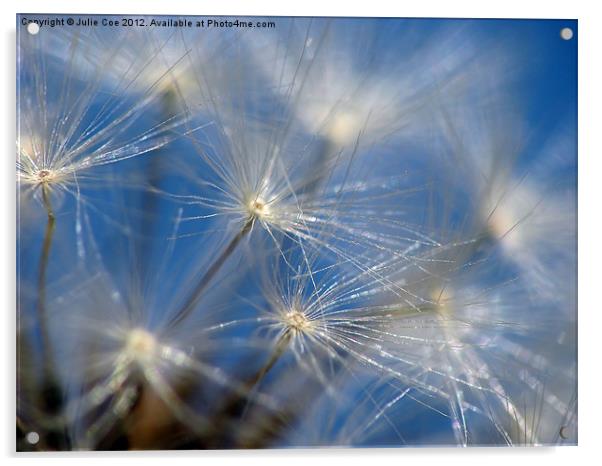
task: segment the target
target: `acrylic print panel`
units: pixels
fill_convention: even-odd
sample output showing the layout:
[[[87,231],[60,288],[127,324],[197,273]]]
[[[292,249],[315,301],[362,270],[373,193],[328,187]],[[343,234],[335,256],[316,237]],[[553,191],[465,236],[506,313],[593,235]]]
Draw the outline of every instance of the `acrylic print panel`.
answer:
[[[576,134],[577,22],[573,20],[532,20],[95,16],[37,15],[17,15],[18,356],[17,443],[18,450],[218,449],[341,446],[561,445],[577,443],[576,390]]]

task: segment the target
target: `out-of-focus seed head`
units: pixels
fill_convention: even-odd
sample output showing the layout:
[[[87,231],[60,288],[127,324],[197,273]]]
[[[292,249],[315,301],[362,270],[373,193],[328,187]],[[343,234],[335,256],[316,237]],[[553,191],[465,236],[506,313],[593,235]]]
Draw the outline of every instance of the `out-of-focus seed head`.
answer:
[[[453,312],[453,305],[454,291],[452,287],[448,285],[442,285],[434,288],[431,292],[430,298],[435,304],[437,312],[444,314],[448,314]]]
[[[361,116],[356,112],[350,110],[345,112],[337,113],[328,124],[326,128],[326,134],[330,141],[336,145],[340,146],[353,143],[355,139],[359,137],[363,124]]]
[[[158,347],[158,343],[154,336],[146,330],[141,328],[134,328],[128,335],[126,339],[124,351],[135,362],[142,364],[146,363],[152,360],[157,353]]]

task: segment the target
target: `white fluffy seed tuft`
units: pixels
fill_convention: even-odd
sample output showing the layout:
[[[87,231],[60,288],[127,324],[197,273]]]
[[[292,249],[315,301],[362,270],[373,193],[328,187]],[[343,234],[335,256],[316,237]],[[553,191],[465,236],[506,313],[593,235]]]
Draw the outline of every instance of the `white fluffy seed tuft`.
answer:
[[[155,337],[146,330],[140,328],[136,328],[129,333],[126,339],[125,348],[125,353],[133,360],[142,363],[151,360],[157,352],[158,345]]]

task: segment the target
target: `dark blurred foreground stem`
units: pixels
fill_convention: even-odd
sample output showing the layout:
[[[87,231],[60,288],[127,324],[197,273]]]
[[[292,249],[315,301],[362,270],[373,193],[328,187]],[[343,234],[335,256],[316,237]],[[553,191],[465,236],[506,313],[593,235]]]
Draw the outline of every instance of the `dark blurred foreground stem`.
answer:
[[[277,341],[273,351],[265,364],[242,385],[241,390],[237,391],[218,411],[213,417],[210,430],[204,434],[188,437],[177,427],[180,422],[174,419],[165,403],[150,390],[141,384],[138,390],[137,400],[129,414],[130,421],[128,426],[110,433],[97,447],[102,450],[125,449],[141,449],[174,448],[170,441],[178,442],[177,433],[181,433],[184,443],[175,447],[189,449],[222,448],[226,447],[234,448],[240,446],[236,440],[228,438],[229,424],[233,419],[243,419],[249,404],[248,400],[260,382],[274,366],[286,350],[290,341],[291,335],[287,330]]]

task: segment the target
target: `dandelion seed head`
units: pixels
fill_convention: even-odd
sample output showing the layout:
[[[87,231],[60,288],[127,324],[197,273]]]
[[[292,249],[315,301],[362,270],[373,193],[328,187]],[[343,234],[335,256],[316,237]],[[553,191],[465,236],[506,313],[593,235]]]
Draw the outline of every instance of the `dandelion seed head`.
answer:
[[[345,145],[351,143],[356,138],[357,138],[362,128],[362,120],[359,114],[353,110],[349,110],[336,114],[329,123],[326,128],[326,134],[330,141],[337,145]]]
[[[146,330],[141,328],[134,328],[127,336],[124,351],[131,359],[140,363],[148,362],[149,360],[153,359],[157,352],[158,348],[157,342],[154,336]]]
[[[29,187],[34,188],[44,185],[49,187],[53,185],[64,185],[67,180],[67,173],[63,170],[55,170],[48,168],[40,169],[23,170],[19,175],[19,180]]]
[[[516,182],[512,181],[493,190],[491,198],[485,200],[481,208],[481,212],[488,234],[499,243],[508,255],[521,254],[522,262],[526,262],[526,256],[534,257],[543,253],[557,241],[561,249],[565,246],[562,238],[571,232],[572,225],[570,217],[558,214],[568,210],[564,200],[555,196],[544,197],[543,191],[537,186],[524,183],[515,187]],[[547,233],[552,228],[561,233],[555,236],[550,237]]]
[[[513,229],[520,219],[513,211],[512,209],[505,205],[500,205],[490,214],[487,220],[487,228],[490,235],[497,240],[501,240],[503,244],[513,250],[513,246],[518,246],[514,243],[518,241],[516,233],[512,232]]]
[[[45,183],[47,184],[52,183],[59,182],[61,178],[61,174],[53,170],[43,169],[38,171],[38,172],[34,174],[34,180],[39,184]]]
[[[19,180],[28,185],[36,186],[42,184],[50,184],[60,182],[64,180],[65,170],[55,169],[45,162],[43,153],[36,149],[39,140],[32,138],[22,137],[17,146],[18,169],[17,172]]]
[[[266,219],[271,217],[272,212],[269,203],[265,201],[262,197],[252,197],[247,203],[246,207],[250,218]]]
[[[160,87],[165,81],[173,83],[173,63],[165,63],[161,48],[168,42],[160,37],[153,38],[153,47],[142,48],[137,54],[130,54],[120,43],[129,41],[123,40],[98,45],[95,37],[48,29],[42,42],[26,37],[19,45],[18,81],[22,84],[24,97],[19,105],[20,122],[17,135],[17,172],[23,194],[35,196],[36,187],[55,185],[57,192],[69,194],[81,200],[80,187],[98,185],[105,181],[100,167],[149,153],[171,142],[175,137],[170,131],[186,122],[188,118],[182,114],[159,115],[154,109],[165,102],[165,91]],[[175,62],[181,59],[184,51],[174,52]],[[102,76],[112,76],[116,79],[105,81]],[[150,78],[145,80],[146,70],[151,72]]]
[[[308,318],[303,312],[295,309],[293,309],[286,313],[283,318],[283,322],[285,326],[296,334],[310,332],[314,325],[313,321]]]
[[[433,289],[430,297],[431,301],[435,303],[436,309],[439,312],[443,314],[447,314],[453,311],[451,304],[454,297],[454,291],[452,287],[448,285],[443,286],[439,286]]]

